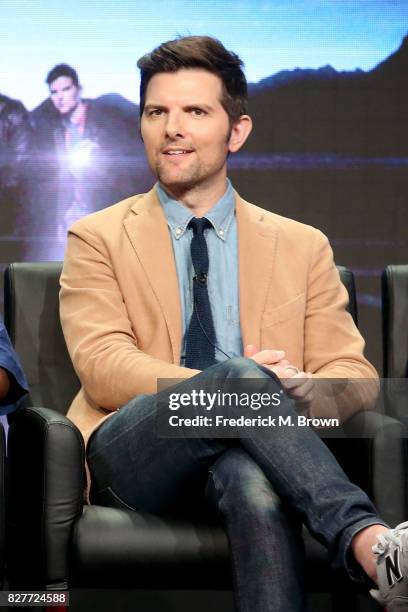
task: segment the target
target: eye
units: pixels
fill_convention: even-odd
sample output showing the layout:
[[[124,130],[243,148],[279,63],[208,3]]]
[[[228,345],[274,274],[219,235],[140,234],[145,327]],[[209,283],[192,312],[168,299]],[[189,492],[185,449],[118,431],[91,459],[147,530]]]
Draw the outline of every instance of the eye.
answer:
[[[149,110],[148,115],[149,116],[157,117],[162,115],[164,111],[163,112],[163,109],[156,108],[158,109],[153,109]]]
[[[206,113],[204,110],[198,107],[194,107],[190,109],[190,114],[193,116],[197,117],[201,117],[205,115]]]

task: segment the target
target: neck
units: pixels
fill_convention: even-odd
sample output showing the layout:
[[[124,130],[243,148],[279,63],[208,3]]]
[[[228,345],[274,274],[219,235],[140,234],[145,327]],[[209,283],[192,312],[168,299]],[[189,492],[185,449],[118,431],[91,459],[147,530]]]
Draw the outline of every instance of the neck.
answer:
[[[76,106],[69,114],[69,120],[73,123],[77,123],[80,119],[83,114],[84,110],[84,104],[81,99]]]
[[[220,199],[226,192],[227,185],[226,176],[217,184],[214,183],[210,186],[197,185],[189,188],[181,187],[178,189],[176,185],[161,185],[172,198],[176,200],[186,208],[196,217],[203,217]]]

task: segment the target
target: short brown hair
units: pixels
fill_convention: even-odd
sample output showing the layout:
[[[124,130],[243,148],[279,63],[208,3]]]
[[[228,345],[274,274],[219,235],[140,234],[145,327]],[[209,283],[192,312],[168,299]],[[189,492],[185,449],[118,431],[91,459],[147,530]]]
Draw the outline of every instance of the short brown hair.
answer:
[[[240,116],[248,112],[248,92],[247,83],[243,70],[243,62],[236,54],[227,50],[219,40],[208,36],[189,36],[175,39],[164,43],[155,48],[152,52],[147,54],[140,58],[137,64],[141,72],[140,95],[140,115],[143,114],[146,92],[149,81],[155,74],[176,72],[181,69],[201,68],[213,73],[221,79],[223,87],[223,92],[221,103],[228,115],[231,125],[237,121]]]
[[[67,64],[58,64],[51,69],[47,75],[46,80],[47,85],[50,86],[58,77],[65,76],[71,78],[74,86],[79,87],[79,79],[76,70]]]

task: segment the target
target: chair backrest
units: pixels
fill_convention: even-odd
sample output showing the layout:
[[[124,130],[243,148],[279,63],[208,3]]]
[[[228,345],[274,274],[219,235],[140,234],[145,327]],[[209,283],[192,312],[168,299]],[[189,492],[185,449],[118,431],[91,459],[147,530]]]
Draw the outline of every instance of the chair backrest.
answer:
[[[12,341],[20,358],[29,383],[30,394],[25,401],[25,405],[49,407],[65,415],[73,398],[79,389],[80,384],[72,365],[66,346],[60,323],[59,312],[59,280],[62,268],[62,262],[48,262],[46,263],[15,263],[8,266],[5,273],[5,323]]]
[[[62,265],[59,261],[51,263],[15,263],[8,266],[5,275],[5,323],[13,343],[18,353],[29,382],[30,394],[26,401],[26,405],[41,406],[51,408],[65,414],[80,385],[69,356],[61,328],[59,314],[59,281]],[[349,310],[357,323],[357,309],[353,274],[346,268],[338,266],[340,276],[349,293],[350,299]]]
[[[355,281],[353,272],[347,268],[343,266],[337,266],[341,280],[348,292],[349,298],[349,303],[347,309],[351,315],[356,325],[358,325],[358,312],[356,292]]]
[[[388,378],[408,378],[408,265],[389,265],[384,270],[382,276],[382,304],[384,376]]]

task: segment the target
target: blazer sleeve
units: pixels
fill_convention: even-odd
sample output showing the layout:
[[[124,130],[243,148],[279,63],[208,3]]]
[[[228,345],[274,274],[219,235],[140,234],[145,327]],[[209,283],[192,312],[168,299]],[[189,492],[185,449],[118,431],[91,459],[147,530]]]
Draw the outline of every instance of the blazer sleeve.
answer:
[[[10,389],[6,397],[0,403],[0,414],[7,414],[16,409],[18,400],[28,392],[28,384],[17,356],[11,343],[3,322],[0,320],[0,367],[7,371],[10,381]]]
[[[314,377],[321,380],[316,383],[316,399],[310,411],[315,414],[334,416],[334,412],[344,418],[359,410],[373,408],[378,392],[378,375],[375,369],[364,356],[365,343],[351,316],[347,311],[348,293],[341,281],[334,262],[333,253],[327,238],[321,232],[316,231],[308,278],[304,342],[304,356],[305,370],[313,373]]]
[[[86,394],[95,405],[110,410],[117,410],[137,395],[157,392],[157,379],[182,379],[194,376],[199,371],[172,364],[147,354],[139,350],[119,285],[117,281],[108,248],[100,235],[81,221],[73,226],[70,231],[61,279],[60,306],[61,322],[67,346],[75,369]]]

